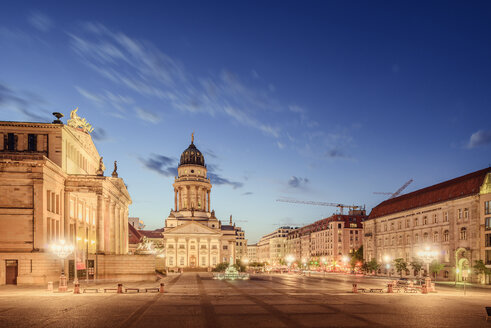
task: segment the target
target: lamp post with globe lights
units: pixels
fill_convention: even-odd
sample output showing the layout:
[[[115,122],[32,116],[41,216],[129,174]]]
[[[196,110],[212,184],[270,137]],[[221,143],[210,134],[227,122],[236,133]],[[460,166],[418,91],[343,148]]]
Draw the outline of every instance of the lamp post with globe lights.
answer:
[[[285,257],[285,260],[288,266],[288,273],[292,272],[291,271],[291,266],[294,261],[295,261],[295,257],[292,255],[290,254]]]
[[[426,263],[426,274],[425,283],[428,289],[429,288],[431,287],[431,278],[429,272],[429,266],[432,261],[436,259],[437,259],[439,253],[437,250],[433,250],[429,247],[431,246],[426,246],[425,248],[417,253],[418,257],[425,263]]]
[[[390,280],[391,271],[390,268],[391,270],[391,257],[389,255],[385,255],[384,258],[384,262],[386,263],[386,267],[388,274]]]
[[[70,255],[74,250],[74,246],[66,244],[64,240],[60,240],[60,242],[59,243],[55,243],[51,245],[51,251],[61,259],[61,272],[59,285],[58,290],[60,292],[66,292],[67,288],[67,279],[64,273],[64,259]]]
[[[344,265],[344,269],[346,273],[348,271],[347,268],[347,264],[349,260],[348,255],[347,257],[346,255],[342,257],[342,261]]]

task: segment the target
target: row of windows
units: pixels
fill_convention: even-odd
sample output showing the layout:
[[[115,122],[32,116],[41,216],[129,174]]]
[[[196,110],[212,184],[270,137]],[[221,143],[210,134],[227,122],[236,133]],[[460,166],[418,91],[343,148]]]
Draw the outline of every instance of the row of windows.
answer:
[[[436,213],[432,216],[432,220],[429,219],[428,216],[423,216],[421,221],[422,225],[434,224],[438,223],[438,216]],[[462,219],[462,213],[464,213],[464,218],[468,218],[468,213],[469,213],[467,208],[465,208],[463,212],[462,209],[457,210],[459,211],[458,217]],[[414,218],[413,221],[413,227],[417,227],[420,223],[419,218]],[[410,222],[411,224],[411,219],[406,219],[405,222],[405,228],[409,228],[411,227]],[[448,212],[444,212],[443,215],[443,222],[448,222]],[[399,220],[397,223],[397,227],[399,230],[402,229],[403,221],[404,220]],[[390,226],[390,230],[395,230],[396,223],[391,221]],[[384,231],[388,231],[388,223],[385,223],[383,226]],[[379,232],[381,228],[379,225]]]
[[[10,151],[14,151],[18,150],[18,135],[17,135],[13,133],[8,133],[4,135],[4,150]],[[37,137],[39,137],[35,134],[28,134],[27,137],[27,150],[30,151],[37,151]]]
[[[488,201],[484,202],[484,211],[486,215],[491,214],[491,201]]]
[[[178,247],[180,249],[186,249],[186,245],[184,244],[179,244]],[[166,248],[170,249],[174,249],[174,245],[172,244],[170,244],[166,246],[168,247]],[[211,249],[214,250],[218,249],[218,246],[216,245],[211,245]],[[207,245],[200,245],[200,249],[207,249]],[[193,250],[197,249],[196,248],[196,246],[194,245],[190,245],[190,249]],[[223,246],[223,250],[227,250],[229,246],[225,245]]]
[[[463,226],[460,230],[459,237],[460,240],[467,240],[467,228]],[[449,230],[444,230],[442,242],[449,242]],[[432,242],[439,242],[439,232],[434,231],[432,237]],[[425,232],[421,241],[426,242],[430,241],[429,238],[429,233]],[[398,241],[398,245],[403,245],[403,236],[399,234]],[[414,238],[414,243],[419,243],[419,235],[415,233]],[[411,239],[410,235],[406,235],[406,244],[411,244]],[[395,236],[392,236],[390,245],[395,245]],[[387,236],[385,239],[384,245],[387,246],[389,245],[388,238]],[[377,246],[381,246],[382,240],[378,238]]]

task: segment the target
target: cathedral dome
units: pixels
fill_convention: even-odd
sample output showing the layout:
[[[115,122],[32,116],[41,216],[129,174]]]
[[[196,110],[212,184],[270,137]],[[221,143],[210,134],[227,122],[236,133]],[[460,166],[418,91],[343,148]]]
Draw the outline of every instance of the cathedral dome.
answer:
[[[193,142],[195,140],[193,140],[189,146],[182,154],[180,158],[180,162],[179,166],[188,164],[205,166],[204,156],[203,155],[199,149],[197,149]]]

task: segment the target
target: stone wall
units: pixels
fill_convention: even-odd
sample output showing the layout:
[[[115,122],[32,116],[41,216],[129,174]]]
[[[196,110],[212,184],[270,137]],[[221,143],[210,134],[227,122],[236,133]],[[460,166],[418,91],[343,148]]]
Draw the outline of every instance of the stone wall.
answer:
[[[155,272],[156,266],[156,260],[154,255],[98,255],[98,279],[128,281],[136,281],[155,280],[156,276]]]

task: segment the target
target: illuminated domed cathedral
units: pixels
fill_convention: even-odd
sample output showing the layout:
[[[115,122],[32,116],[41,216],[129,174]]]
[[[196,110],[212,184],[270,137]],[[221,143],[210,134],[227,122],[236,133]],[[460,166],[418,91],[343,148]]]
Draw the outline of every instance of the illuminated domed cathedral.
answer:
[[[215,216],[215,212],[211,208],[211,200],[210,196],[212,187],[210,180],[207,176],[207,169],[203,154],[194,144],[194,134],[190,145],[181,155],[178,170],[178,174],[173,185],[174,189],[174,208],[166,219],[164,231],[164,239],[166,259],[166,265],[169,269],[182,268],[196,268],[209,269],[221,262],[235,261],[236,233],[237,228],[232,223],[231,216],[229,225],[223,225]]]

